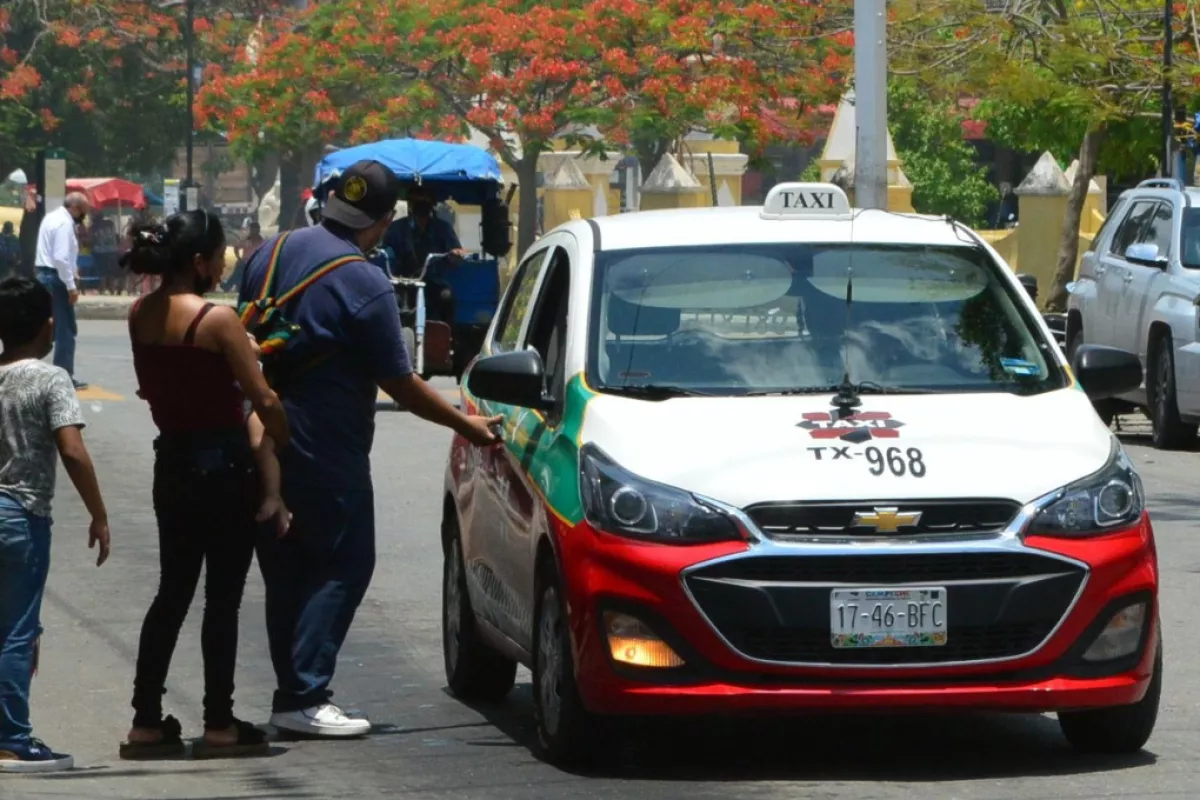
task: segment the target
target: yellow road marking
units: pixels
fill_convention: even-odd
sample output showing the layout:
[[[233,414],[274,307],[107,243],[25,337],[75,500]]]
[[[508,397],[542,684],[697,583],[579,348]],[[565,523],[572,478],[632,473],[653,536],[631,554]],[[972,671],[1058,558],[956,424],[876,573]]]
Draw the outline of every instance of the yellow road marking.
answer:
[[[110,392],[100,387],[92,385],[85,389],[79,390],[77,392],[78,399],[82,401],[123,401],[125,398],[121,395]]]

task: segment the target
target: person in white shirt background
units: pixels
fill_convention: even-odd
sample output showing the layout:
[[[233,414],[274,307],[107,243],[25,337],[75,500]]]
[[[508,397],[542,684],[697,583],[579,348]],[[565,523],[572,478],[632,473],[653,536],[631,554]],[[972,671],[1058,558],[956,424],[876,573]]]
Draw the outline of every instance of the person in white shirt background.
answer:
[[[87,216],[90,206],[87,196],[81,193],[71,193],[65,199],[62,207],[45,215],[39,229],[35,262],[38,280],[50,291],[53,299],[54,338],[53,364],[63,369],[70,375],[77,391],[88,387],[75,377],[75,356],[77,327],[74,307],[79,297],[77,264],[79,252],[79,245],[75,229]]]

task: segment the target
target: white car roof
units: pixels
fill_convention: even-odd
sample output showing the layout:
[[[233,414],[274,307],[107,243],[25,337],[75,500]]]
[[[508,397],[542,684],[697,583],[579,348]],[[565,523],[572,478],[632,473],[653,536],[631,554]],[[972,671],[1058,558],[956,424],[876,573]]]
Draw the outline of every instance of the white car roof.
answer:
[[[797,242],[804,243],[851,243],[974,247],[973,235],[965,227],[950,224],[946,218],[869,209],[851,209],[843,191],[833,184],[812,184],[790,183],[775,186],[761,207],[748,206],[649,211],[602,217],[590,221],[569,223],[569,229],[592,223],[599,236],[598,250],[605,251],[678,246]],[[832,199],[832,206],[818,209],[785,209],[780,198],[788,193],[820,193],[827,204]]]

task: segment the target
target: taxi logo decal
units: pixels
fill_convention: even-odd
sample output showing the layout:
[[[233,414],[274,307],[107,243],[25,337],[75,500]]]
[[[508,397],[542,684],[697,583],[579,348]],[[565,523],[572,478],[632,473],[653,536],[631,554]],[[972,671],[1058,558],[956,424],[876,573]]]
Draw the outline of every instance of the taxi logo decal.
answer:
[[[817,412],[805,413],[798,427],[808,430],[812,438],[824,440],[840,439],[850,441],[862,441],[872,438],[899,438],[899,429],[905,425],[891,416],[889,412],[866,411],[844,416],[836,416],[827,412]]]

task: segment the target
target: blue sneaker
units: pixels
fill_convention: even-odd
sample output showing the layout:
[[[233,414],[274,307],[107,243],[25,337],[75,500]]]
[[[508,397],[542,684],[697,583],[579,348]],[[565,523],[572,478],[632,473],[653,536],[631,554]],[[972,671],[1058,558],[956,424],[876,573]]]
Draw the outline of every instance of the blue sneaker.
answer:
[[[74,765],[73,756],[53,752],[45,743],[37,739],[31,739],[26,742],[14,744],[0,744],[0,773],[39,773],[71,770]]]

